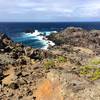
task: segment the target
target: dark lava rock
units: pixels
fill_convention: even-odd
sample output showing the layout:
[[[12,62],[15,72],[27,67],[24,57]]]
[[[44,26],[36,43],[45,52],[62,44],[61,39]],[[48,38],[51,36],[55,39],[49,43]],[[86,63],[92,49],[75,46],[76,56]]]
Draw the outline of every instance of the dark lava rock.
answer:
[[[5,49],[6,46],[8,46],[12,45],[12,41],[13,42],[6,34],[0,33],[0,52],[1,50],[1,49]],[[7,49],[7,48],[6,47],[6,49]]]
[[[10,88],[14,89],[18,89],[19,87],[17,83],[11,83],[9,87]]]
[[[100,31],[98,30],[96,30],[88,31],[81,28],[78,28],[72,27],[70,29],[70,27],[61,32],[56,34],[50,34],[52,35],[48,36],[49,40],[51,40],[55,42],[57,46],[58,44],[59,46],[65,44],[72,46],[75,46],[88,48],[100,53],[100,51],[98,50],[100,47]]]

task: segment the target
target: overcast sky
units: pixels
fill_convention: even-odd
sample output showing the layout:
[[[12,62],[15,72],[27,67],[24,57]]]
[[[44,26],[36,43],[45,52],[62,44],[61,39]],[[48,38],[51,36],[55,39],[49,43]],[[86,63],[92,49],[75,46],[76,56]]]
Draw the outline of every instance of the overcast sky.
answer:
[[[34,22],[35,21],[39,21],[37,22],[43,21],[41,22],[46,21],[46,22],[55,21],[72,21],[100,21],[100,0],[0,0],[0,21],[19,21],[17,22],[23,21],[27,22],[28,21]]]

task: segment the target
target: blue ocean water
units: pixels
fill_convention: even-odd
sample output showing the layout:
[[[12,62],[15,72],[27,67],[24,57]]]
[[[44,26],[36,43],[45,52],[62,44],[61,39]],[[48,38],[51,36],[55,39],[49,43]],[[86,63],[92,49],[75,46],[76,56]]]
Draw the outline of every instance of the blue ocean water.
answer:
[[[47,23],[40,22],[36,23],[36,22],[29,23],[31,22],[20,22],[22,23],[18,22],[19,23],[13,22],[14,23],[6,22],[1,22],[0,25],[0,32],[2,32],[8,35],[12,40],[16,42],[23,43],[25,45],[31,46],[35,48],[41,48],[46,45],[46,42],[42,40],[40,40],[36,37],[34,37],[31,35],[25,33],[26,30],[37,30],[45,33],[47,31],[60,31],[68,27],[81,27],[88,30],[95,29],[100,29],[100,22],[47,22],[49,23],[45,22]]]

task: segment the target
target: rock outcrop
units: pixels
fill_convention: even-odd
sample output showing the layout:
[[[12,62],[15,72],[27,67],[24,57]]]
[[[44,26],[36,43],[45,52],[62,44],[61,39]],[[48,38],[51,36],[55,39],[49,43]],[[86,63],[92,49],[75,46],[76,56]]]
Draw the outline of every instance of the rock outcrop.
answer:
[[[46,51],[29,47],[25,47],[24,45],[17,43],[15,43],[9,38],[5,35],[1,33],[0,36],[0,100],[100,100],[100,47],[100,31],[98,30],[94,30],[90,31],[84,30],[81,28],[75,28],[71,27],[73,28],[68,28],[61,32],[56,34],[56,33],[48,37],[55,42],[56,46],[53,47]]]
[[[56,43],[56,45],[60,45],[65,44],[75,46],[88,48],[93,50],[98,53],[100,53],[100,31],[98,30],[94,30],[88,31],[81,28],[69,27],[71,28],[68,28],[61,32],[56,34],[53,34],[50,36],[48,38]]]

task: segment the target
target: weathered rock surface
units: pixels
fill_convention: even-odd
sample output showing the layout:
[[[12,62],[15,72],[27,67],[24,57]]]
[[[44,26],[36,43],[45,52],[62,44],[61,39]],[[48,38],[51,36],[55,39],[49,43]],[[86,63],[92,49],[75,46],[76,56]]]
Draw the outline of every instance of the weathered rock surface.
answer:
[[[98,82],[97,81],[98,85],[95,86],[96,82],[92,84],[93,83],[89,82],[83,78],[83,79],[76,74],[75,73],[71,73],[64,71],[55,70],[51,70],[47,75],[47,78],[41,81],[37,89],[36,94],[36,100],[90,100],[94,99],[99,100],[100,98],[99,94],[100,90],[99,91],[100,87]]]
[[[98,53],[100,53],[99,50],[100,52],[100,31],[98,30],[87,31],[83,29],[79,28],[72,27],[68,28],[61,32],[56,34],[53,34],[50,36],[48,38],[53,41],[58,45],[66,44],[69,45],[75,46],[88,48],[93,50],[97,52]]]
[[[100,47],[100,31],[98,30],[87,31],[82,29],[83,28],[75,28],[71,27],[66,29],[59,34],[54,34],[49,37],[50,38],[54,41],[57,45],[47,51],[36,49],[34,49],[30,47],[26,47],[21,44],[18,43],[16,44],[12,41],[5,35],[1,33],[0,34],[0,100],[100,100]]]

